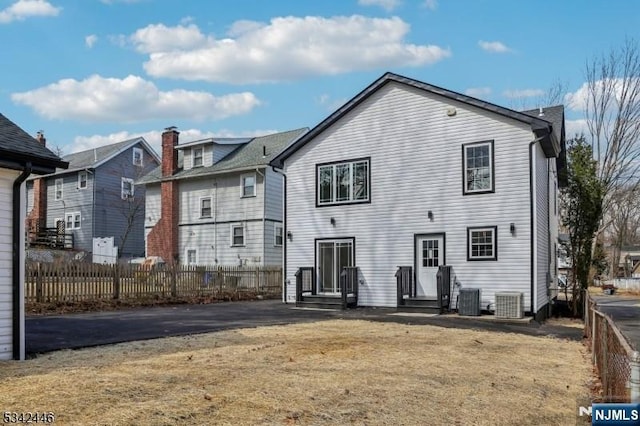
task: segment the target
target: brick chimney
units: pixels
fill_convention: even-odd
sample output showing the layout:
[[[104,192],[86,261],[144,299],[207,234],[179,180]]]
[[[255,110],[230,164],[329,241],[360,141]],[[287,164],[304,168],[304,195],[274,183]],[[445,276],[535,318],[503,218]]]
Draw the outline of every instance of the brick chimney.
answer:
[[[169,179],[178,169],[178,161],[177,150],[174,149],[178,142],[179,133],[175,127],[167,127],[162,135],[162,165],[161,200],[160,218],[148,235],[147,240],[147,256],[159,256],[167,263],[173,263],[178,261],[178,223],[179,219],[178,192],[178,181]]]
[[[27,217],[27,229],[30,234],[39,232],[39,230],[46,227],[47,201],[47,191],[45,179],[39,178],[33,181],[33,206]],[[35,139],[44,146],[46,146],[46,139],[42,131],[38,131]]]

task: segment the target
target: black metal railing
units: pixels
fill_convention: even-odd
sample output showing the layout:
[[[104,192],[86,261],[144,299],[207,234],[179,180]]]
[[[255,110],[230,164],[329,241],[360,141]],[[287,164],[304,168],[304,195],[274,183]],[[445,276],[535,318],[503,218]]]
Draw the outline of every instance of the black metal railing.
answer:
[[[400,306],[404,305],[405,297],[411,298],[416,296],[416,287],[413,272],[413,266],[399,266],[395,274],[397,281],[397,305]]]
[[[349,300],[349,295],[353,295],[357,305],[358,287],[358,267],[343,267],[342,271],[340,275],[340,288],[342,303],[342,308],[345,309],[347,308]]]
[[[437,296],[438,304],[441,313],[445,307],[448,311],[450,309],[451,289],[452,277],[454,277],[452,267],[449,265],[440,265],[436,276],[437,280]]]
[[[315,275],[315,271],[313,267],[300,267],[295,274],[296,280],[296,301],[300,303],[303,299],[303,294],[306,293],[316,294]]]

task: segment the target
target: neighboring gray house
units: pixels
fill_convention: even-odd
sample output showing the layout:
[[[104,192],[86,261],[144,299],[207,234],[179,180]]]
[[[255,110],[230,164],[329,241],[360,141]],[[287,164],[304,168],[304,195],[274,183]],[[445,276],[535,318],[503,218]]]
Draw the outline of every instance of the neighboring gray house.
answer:
[[[268,166],[269,160],[308,130],[301,129],[253,138],[213,138],[178,144],[178,131],[169,127],[162,135],[162,165],[136,183],[146,186],[146,256],[158,256],[167,262],[176,261],[185,264],[234,265],[281,265],[283,238],[283,177]]]
[[[25,358],[24,296],[25,240],[25,181],[30,174],[41,175],[51,173],[57,169],[68,166],[60,158],[40,144],[23,130],[0,113],[0,360],[21,359]]]
[[[48,240],[42,237],[45,230],[73,236],[64,240],[64,247],[89,252],[93,250],[93,237],[113,237],[121,257],[136,257],[144,255],[144,187],[134,191],[134,182],[159,165],[159,157],[143,138],[139,137],[121,142],[64,156],[69,165],[68,170],[60,170],[29,182],[28,188],[27,221],[30,242],[35,245]],[[40,143],[45,143],[44,137],[39,134]]]
[[[303,304],[311,300],[321,302],[342,296],[342,276],[346,277],[346,301],[363,306],[397,307],[430,306],[451,289],[450,306],[455,309],[460,287],[472,298],[480,293],[475,306],[487,311],[496,309],[497,296],[530,315],[547,315],[550,302],[550,287],[556,287],[557,273],[556,258],[558,213],[557,196],[559,172],[564,165],[564,115],[562,105],[521,113],[409,78],[387,73],[279,154],[270,164],[286,175],[285,202],[285,301]]]

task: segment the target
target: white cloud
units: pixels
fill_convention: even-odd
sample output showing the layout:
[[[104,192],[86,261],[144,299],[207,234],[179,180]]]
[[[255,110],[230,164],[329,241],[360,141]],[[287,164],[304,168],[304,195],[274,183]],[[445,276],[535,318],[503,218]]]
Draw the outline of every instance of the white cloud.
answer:
[[[391,11],[400,5],[401,1],[399,0],[358,0],[358,4],[362,6],[377,6],[381,7],[387,11]]]
[[[12,99],[15,103],[29,106],[38,114],[49,119],[74,120],[89,122],[132,122],[163,118],[178,119],[182,118],[198,120],[211,119],[221,119],[226,117],[248,113],[261,103],[251,92],[234,93],[220,96],[215,96],[207,92],[201,92],[181,90],[161,91],[152,83],[137,76],[130,75],[123,79],[107,78],[97,75],[93,75],[84,80],[64,79],[50,85],[26,92],[12,94]]]
[[[438,5],[438,1],[436,0],[425,0],[423,4],[423,8],[424,7],[431,10],[436,10]]]
[[[490,95],[492,93],[491,88],[487,87],[479,87],[475,88],[468,88],[465,92],[466,95],[476,97],[481,97]]]
[[[72,153],[95,148],[107,145],[138,137],[142,137],[149,143],[159,156],[161,155],[161,140],[162,130],[152,130],[138,133],[125,131],[116,132],[106,135],[78,136],[74,138],[72,146],[67,148],[67,152]],[[179,137],[180,143],[184,143],[192,141],[214,137],[253,137],[276,133],[278,130],[250,130],[238,132],[234,132],[229,130],[220,130],[215,132],[203,131],[199,129],[177,129],[180,133]]]
[[[156,25],[150,25],[144,28],[137,30],[129,39],[136,47],[139,52],[148,53],[162,51],[170,51],[188,49],[192,49],[204,46],[206,38],[200,31],[196,25],[192,24],[173,27],[167,27],[161,23]]]
[[[149,59],[144,65],[145,70],[152,76],[239,84],[284,81],[319,75],[334,75],[358,70],[387,69],[391,63],[396,67],[421,66],[435,63],[451,56],[450,50],[434,45],[420,45],[404,43],[404,39],[411,26],[398,17],[383,19],[355,15],[347,17],[281,17],[272,19],[268,24],[251,21],[238,21],[231,26],[229,38],[219,39],[203,35],[195,25],[172,27],[154,25],[138,30],[130,39],[139,51],[150,53]]]
[[[491,42],[482,40],[477,43],[482,49],[488,52],[495,53],[507,53],[512,51],[512,49],[508,47],[500,41],[493,41]]]
[[[59,14],[62,8],[53,6],[52,4],[44,0],[19,0],[0,12],[0,23],[9,23],[13,21],[22,21],[29,17],[56,16]]]
[[[586,119],[577,119],[575,120],[565,120],[565,132],[567,139],[572,138],[577,134],[583,134],[588,137],[589,131]]]
[[[520,98],[537,97],[545,95],[545,91],[541,89],[521,89],[519,90],[507,90],[503,92],[503,95],[508,98],[515,99]]]
[[[93,34],[92,34],[85,37],[85,44],[88,48],[92,48],[94,46],[98,39],[97,35]]]
[[[603,90],[610,91],[615,96],[615,100],[619,100],[622,94],[624,83],[624,79],[616,78],[618,79],[604,80],[599,80],[594,83],[593,89],[589,89],[589,83],[586,82],[574,92],[565,95],[564,100],[565,104],[571,109],[577,111],[585,111],[587,106],[587,102],[590,97],[593,98],[593,95],[589,95],[591,90],[595,91],[597,99],[602,99]],[[629,81],[627,87],[636,85],[636,82]],[[612,95],[611,99],[613,102],[614,98]]]

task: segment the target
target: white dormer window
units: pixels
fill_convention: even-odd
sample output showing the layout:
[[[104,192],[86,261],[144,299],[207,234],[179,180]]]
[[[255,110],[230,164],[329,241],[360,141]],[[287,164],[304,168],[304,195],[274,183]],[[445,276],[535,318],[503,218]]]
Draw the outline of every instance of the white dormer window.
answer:
[[[256,196],[256,176],[254,172],[249,174],[245,174],[241,175],[241,185],[242,189],[241,196],[244,197],[252,197]]]
[[[87,187],[87,180],[88,178],[87,173],[86,171],[82,171],[78,173],[78,188],[81,189],[86,189]]]
[[[123,177],[122,179],[121,177],[121,197],[123,200],[132,199],[134,195],[134,180],[132,179]]]
[[[197,147],[192,149],[193,161],[193,167],[199,167],[203,166],[203,162],[204,148],[202,147]]]
[[[143,165],[143,149],[134,147],[133,150],[133,163],[134,165],[142,167]]]

